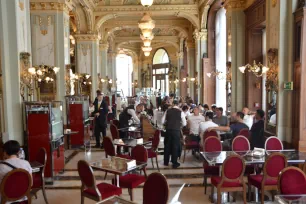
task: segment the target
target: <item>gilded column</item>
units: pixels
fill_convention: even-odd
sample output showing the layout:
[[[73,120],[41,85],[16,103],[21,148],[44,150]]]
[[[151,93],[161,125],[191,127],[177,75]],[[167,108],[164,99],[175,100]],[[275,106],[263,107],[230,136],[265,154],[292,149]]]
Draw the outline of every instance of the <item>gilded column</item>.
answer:
[[[96,91],[98,87],[98,73],[100,72],[99,67],[99,36],[97,35],[84,34],[84,35],[80,34],[79,35],[75,35],[76,39],[77,51],[77,64],[76,69],[78,73],[91,75],[92,82],[91,87],[91,99],[95,99]]]
[[[188,43],[187,41],[187,51],[188,55],[187,59],[188,67],[188,75],[189,79],[186,83],[188,84],[187,93],[192,99],[195,99],[195,85],[194,81],[191,81],[190,79],[195,77],[195,43],[189,41]]]

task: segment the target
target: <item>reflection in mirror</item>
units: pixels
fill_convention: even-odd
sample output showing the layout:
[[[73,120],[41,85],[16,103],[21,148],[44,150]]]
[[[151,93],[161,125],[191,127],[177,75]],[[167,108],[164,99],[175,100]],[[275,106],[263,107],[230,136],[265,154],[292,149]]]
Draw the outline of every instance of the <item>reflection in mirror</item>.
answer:
[[[266,127],[267,131],[274,133],[276,132],[276,127],[277,123],[276,116],[277,111],[276,110],[276,105],[277,93],[275,91],[271,91],[267,93],[267,103],[268,101],[267,108],[267,115],[266,122],[267,120],[267,125]]]

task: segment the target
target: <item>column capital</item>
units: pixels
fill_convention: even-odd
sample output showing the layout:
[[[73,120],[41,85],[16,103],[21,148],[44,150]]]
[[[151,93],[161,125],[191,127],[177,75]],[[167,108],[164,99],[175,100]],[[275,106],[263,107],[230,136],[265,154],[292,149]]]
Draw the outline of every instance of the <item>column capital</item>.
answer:
[[[96,35],[86,34],[78,34],[74,36],[76,38],[77,42],[84,41],[98,41],[100,40],[100,36]]]
[[[182,52],[177,52],[175,55],[176,58],[178,59],[182,59],[184,55],[184,53]]]
[[[193,48],[194,50],[195,46],[195,43],[190,41],[189,40],[186,44],[186,46],[188,49],[192,49]]]
[[[30,7],[31,12],[41,11],[46,12],[46,11],[51,12],[55,12],[62,11],[68,14],[70,13],[68,12],[72,10],[72,1],[67,1],[64,3],[56,2],[56,0],[53,1],[55,2],[44,2],[44,0],[31,0]]]
[[[107,51],[109,47],[108,43],[102,43],[98,45],[100,46],[99,47],[100,51]]]
[[[224,4],[224,8],[228,11],[239,10],[244,10],[246,7],[246,0],[225,0]]]
[[[199,32],[196,28],[193,34],[194,39],[198,41],[201,40],[207,40],[207,37],[208,33],[207,29],[203,29],[200,31]]]

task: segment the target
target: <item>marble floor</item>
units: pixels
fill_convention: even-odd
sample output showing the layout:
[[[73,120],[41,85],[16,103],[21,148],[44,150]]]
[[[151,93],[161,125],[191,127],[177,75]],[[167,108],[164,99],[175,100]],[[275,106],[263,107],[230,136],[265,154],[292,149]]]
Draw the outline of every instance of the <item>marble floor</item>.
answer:
[[[161,171],[161,173],[165,175],[168,181],[170,191],[169,204],[180,204],[178,203],[186,204],[211,203],[209,199],[210,189],[209,186],[206,196],[204,193],[204,187],[202,186],[203,176],[202,161],[195,158],[190,152],[186,155],[186,159],[184,163],[181,162],[181,167],[177,169],[172,169],[171,166],[167,167],[163,166],[163,156],[159,156],[158,160]],[[81,183],[78,176],[77,167],[77,162],[82,159],[89,161],[95,161],[105,157],[104,151],[100,149],[92,149],[90,156],[89,156],[81,149],[73,149],[65,152],[66,156],[69,160],[65,166],[65,172],[57,176],[53,185],[47,185],[47,195],[49,204],[75,204],[80,203],[80,189]],[[134,190],[134,201],[138,203],[142,203],[142,186]],[[97,183],[104,181],[104,173],[96,171],[94,173],[96,177]],[[34,199],[32,203],[37,204],[43,204],[44,202],[41,192],[38,192],[38,199]],[[147,166],[148,174],[149,174],[158,170],[152,167],[151,161],[149,161]],[[238,193],[235,203],[243,203],[241,194]],[[122,197],[129,199],[128,191],[124,188]],[[85,199],[85,204],[91,204],[95,203],[93,200]],[[112,175],[108,175],[105,181],[109,183],[113,177]]]

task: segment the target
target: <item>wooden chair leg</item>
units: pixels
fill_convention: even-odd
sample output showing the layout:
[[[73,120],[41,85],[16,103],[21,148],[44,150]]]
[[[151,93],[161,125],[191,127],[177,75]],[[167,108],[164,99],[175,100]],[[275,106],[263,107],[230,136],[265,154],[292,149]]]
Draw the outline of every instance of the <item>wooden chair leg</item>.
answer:
[[[248,198],[250,203],[251,199],[251,192],[252,194],[251,190],[251,186],[249,182],[248,185]]]
[[[221,192],[218,188],[217,191],[217,204],[221,204]]]
[[[206,196],[207,188],[207,177],[208,176],[204,175],[204,179],[203,183],[204,187],[204,193]]]
[[[133,189],[130,189],[130,200],[133,201]]]
[[[185,162],[186,150],[185,148],[184,150],[183,163]]]
[[[211,203],[214,203],[214,187],[215,186],[211,185],[211,193],[210,200],[211,198]]]
[[[155,168],[154,165],[153,158],[151,158],[152,166],[154,168]]]
[[[107,173],[106,171],[104,178],[104,180],[106,180],[107,174]]]
[[[159,173],[160,171],[158,163],[158,157],[156,155],[155,160],[156,158],[156,164],[158,171]]]
[[[84,204],[84,197],[81,193],[81,204]]]
[[[45,188],[45,186],[43,186],[42,189],[43,196],[46,204],[48,204],[46,193]]]
[[[264,200],[265,196],[264,191],[265,193],[264,189],[261,189],[261,204],[264,204]]]
[[[246,193],[246,187],[244,187],[243,190],[243,198],[244,204],[248,203],[247,202]],[[235,195],[235,197],[236,197],[236,196]]]

